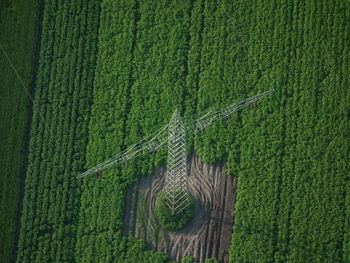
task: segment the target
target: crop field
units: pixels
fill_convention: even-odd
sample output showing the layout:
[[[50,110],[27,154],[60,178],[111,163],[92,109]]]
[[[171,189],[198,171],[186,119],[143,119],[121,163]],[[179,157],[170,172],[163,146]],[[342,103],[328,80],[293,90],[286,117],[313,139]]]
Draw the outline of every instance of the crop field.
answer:
[[[0,50],[0,139],[0,161],[2,172],[0,179],[0,262],[75,262],[162,263],[175,262],[270,262],[350,262],[350,3],[342,0],[299,1],[295,0],[246,1],[242,0],[118,0],[44,0],[39,3],[0,0],[0,43],[6,51]],[[184,233],[173,239],[177,249],[169,249],[159,239],[159,225],[154,225],[147,201],[141,194],[156,188],[133,191],[154,175],[157,168],[166,166],[167,151],[163,149],[102,172],[101,176],[92,176],[77,180],[79,174],[118,153],[167,124],[176,107],[184,117],[217,108],[271,89],[276,90],[273,94],[224,121],[218,122],[188,140],[188,155],[217,169],[225,164],[225,191],[218,191],[213,201],[223,199],[231,214],[216,205],[213,214],[218,215],[218,222],[232,220],[217,232],[207,231],[205,239],[195,238],[201,245],[184,247],[189,239]],[[35,100],[32,105],[13,69],[14,68]],[[152,233],[142,226],[142,222],[152,222]],[[205,173],[205,184],[218,176]],[[200,172],[194,178],[200,179]]]
[[[40,1],[35,1],[29,0],[24,2],[20,0],[10,1],[0,0],[0,119],[0,165],[1,169],[0,182],[0,262],[8,262],[14,259],[16,254],[16,241],[18,237],[19,225],[18,226],[19,219],[18,212],[21,208],[21,200],[23,193],[23,180],[25,172],[26,160],[25,154],[29,138],[28,133],[30,125],[31,105],[32,104],[28,97],[27,92],[32,95],[35,77],[33,73],[37,59],[35,55],[37,48],[35,44],[40,35],[38,26],[40,23]],[[7,58],[11,58],[11,62],[21,76],[21,80],[27,91],[23,88],[22,84],[17,78],[16,74]]]
[[[198,157],[189,159],[190,174],[188,183],[190,191],[197,201],[194,218],[190,224],[180,231],[176,232],[168,232],[163,229],[156,214],[156,199],[164,188],[165,178],[165,169],[156,169],[152,175],[143,178],[136,184],[129,188],[126,199],[125,214],[123,225],[123,235],[145,240],[148,244],[148,248],[165,253],[173,260],[179,260],[185,256],[192,256],[201,263],[207,258],[216,258],[222,262],[227,262],[231,240],[233,218],[232,211],[235,201],[236,177],[232,176],[227,176],[225,173],[226,167],[221,163],[209,164],[203,164]]]
[[[87,139],[87,128],[90,112],[89,108],[92,98],[93,71],[96,56],[99,6],[96,1],[47,1],[44,5],[44,12],[42,24],[40,57],[38,65],[33,116],[31,127],[27,173],[25,183],[25,190],[18,247],[17,262],[70,262],[75,259],[73,251],[76,238],[76,222],[79,212],[80,195],[79,186],[74,177],[74,172],[83,168],[85,157],[84,153]]]

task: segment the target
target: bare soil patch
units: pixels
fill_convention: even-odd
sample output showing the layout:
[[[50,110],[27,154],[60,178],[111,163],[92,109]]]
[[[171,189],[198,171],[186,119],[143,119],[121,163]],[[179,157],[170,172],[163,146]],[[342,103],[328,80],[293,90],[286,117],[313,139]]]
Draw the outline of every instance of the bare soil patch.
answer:
[[[203,262],[207,258],[214,257],[218,258],[221,262],[228,262],[228,252],[231,240],[233,221],[233,209],[235,201],[236,191],[236,178],[232,176],[226,176],[225,172],[226,168],[224,164],[216,164],[212,165],[202,163],[198,157],[192,157],[189,161],[190,168],[189,181],[189,188],[196,201],[196,209],[194,219],[186,228],[179,232],[175,233],[171,233],[163,231],[155,215],[155,202],[164,185],[166,169],[162,168],[156,168],[152,176],[143,178],[136,184],[130,187],[127,194],[126,203],[126,210],[124,224],[124,235],[129,235],[139,239],[145,240],[151,250],[167,253],[171,260],[179,260],[185,256],[193,256],[196,262]]]

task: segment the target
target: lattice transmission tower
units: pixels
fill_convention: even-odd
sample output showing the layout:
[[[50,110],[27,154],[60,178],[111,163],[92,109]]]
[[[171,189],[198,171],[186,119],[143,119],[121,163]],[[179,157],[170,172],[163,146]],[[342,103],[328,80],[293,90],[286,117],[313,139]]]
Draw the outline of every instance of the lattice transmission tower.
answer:
[[[152,153],[157,150],[167,145],[168,149],[167,170],[165,184],[165,197],[169,208],[172,214],[180,213],[184,209],[190,205],[188,182],[186,148],[186,139],[216,122],[226,118],[244,108],[273,93],[275,90],[270,90],[248,98],[239,102],[234,103],[222,108],[217,109],[193,116],[182,118],[178,110],[175,110],[169,123],[152,134],[118,154],[88,170],[77,177],[79,179],[92,174],[98,174],[102,171],[118,164],[124,163],[135,158],[148,153]]]
[[[176,109],[173,115],[169,124],[168,131],[168,148],[167,173],[165,185],[165,193],[166,202],[170,209],[172,213],[179,213],[184,209],[190,204],[189,195],[187,175],[187,168],[186,145],[186,134],[184,122],[177,109]]]

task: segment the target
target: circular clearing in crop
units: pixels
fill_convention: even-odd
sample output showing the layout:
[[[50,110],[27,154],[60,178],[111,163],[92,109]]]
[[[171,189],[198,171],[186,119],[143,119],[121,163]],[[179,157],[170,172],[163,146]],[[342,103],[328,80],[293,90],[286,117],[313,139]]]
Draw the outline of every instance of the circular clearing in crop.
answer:
[[[192,195],[189,193],[190,205],[185,208],[177,214],[172,214],[172,213],[167,204],[166,193],[162,192],[158,197],[156,203],[155,213],[161,224],[164,230],[174,232],[179,231],[186,227],[192,220],[194,215],[195,207],[195,201]]]

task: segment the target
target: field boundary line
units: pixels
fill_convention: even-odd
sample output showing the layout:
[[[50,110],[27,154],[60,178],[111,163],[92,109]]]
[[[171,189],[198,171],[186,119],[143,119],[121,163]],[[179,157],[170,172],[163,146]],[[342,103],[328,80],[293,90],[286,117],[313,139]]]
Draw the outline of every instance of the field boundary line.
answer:
[[[38,114],[42,122],[43,121],[45,124],[45,121],[42,115],[34,101],[33,97],[32,96],[29,92],[27,88],[25,87],[24,83],[13,64],[10,58],[7,53],[3,47],[1,43],[0,42],[0,46],[8,61],[16,75],[22,86],[26,92],[28,97],[29,97],[33,104],[33,108]],[[62,147],[60,145],[59,147],[67,163],[71,169],[73,172],[74,170],[72,166],[68,160],[67,155],[62,151]]]

